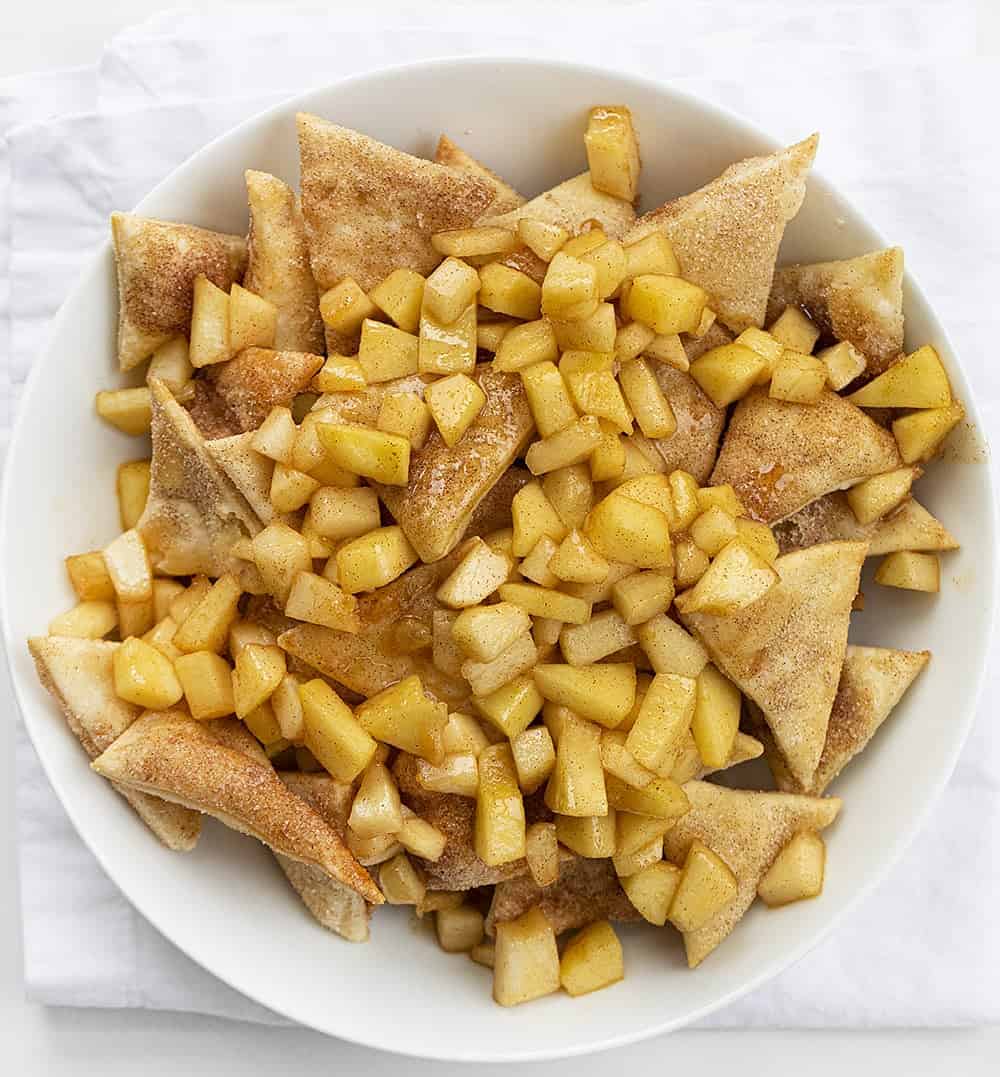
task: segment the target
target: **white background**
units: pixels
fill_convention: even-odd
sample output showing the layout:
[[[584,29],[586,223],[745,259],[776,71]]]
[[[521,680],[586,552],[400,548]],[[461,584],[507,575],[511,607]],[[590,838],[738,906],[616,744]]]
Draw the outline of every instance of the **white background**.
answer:
[[[319,1070],[373,1074],[454,1074],[458,1068],[402,1060],[334,1042],[313,1033],[239,1024],[210,1018],[140,1011],[48,1010],[23,1001],[14,830],[11,733],[9,724],[4,727],[7,751],[1,753],[0,857],[0,1071],[30,1077],[85,1073],[132,1074],[141,1066],[144,1077],[176,1074],[179,1069],[215,1075],[311,1072]],[[936,1073],[946,1066],[963,1077],[996,1072],[1000,1061],[1000,1030],[822,1032],[818,1031],[688,1032],[588,1060],[521,1067],[516,1073],[588,1076],[622,1065],[642,1073],[678,1068],[705,1074],[767,1070],[771,1077],[809,1072],[810,1077],[881,1070],[890,1064],[912,1075]],[[0,27],[0,77],[27,71],[95,62],[103,42],[121,28],[169,5],[143,0],[17,0],[5,6]],[[999,57],[1000,2],[983,0],[985,47]],[[500,1072],[500,1067],[477,1067],[480,1073]],[[9,695],[0,681],[0,700]],[[200,0],[200,8],[217,5]]]

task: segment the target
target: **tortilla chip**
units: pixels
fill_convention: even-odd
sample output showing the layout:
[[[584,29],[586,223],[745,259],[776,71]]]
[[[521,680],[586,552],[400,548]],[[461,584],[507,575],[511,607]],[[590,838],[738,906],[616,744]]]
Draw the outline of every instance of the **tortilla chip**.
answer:
[[[499,215],[515,209],[524,204],[526,199],[489,168],[471,156],[449,139],[446,135],[442,134],[439,139],[434,160],[439,164],[471,176],[489,185],[494,195],[493,199],[486,212],[492,215]]]
[[[595,189],[591,183],[589,171],[561,183],[515,209],[499,215],[487,215],[480,223],[515,228],[520,219],[527,218],[562,227],[572,235],[579,233],[587,222],[597,220],[608,238],[621,239],[636,219],[632,204]]]
[[[659,438],[652,441],[664,461],[666,473],[681,468],[691,473],[700,484],[706,483],[715,463],[720,439],[725,421],[725,409],[718,408],[702,390],[691,376],[664,363],[650,360],[650,365],[663,392],[671,405],[677,424],[674,434],[666,438]]]

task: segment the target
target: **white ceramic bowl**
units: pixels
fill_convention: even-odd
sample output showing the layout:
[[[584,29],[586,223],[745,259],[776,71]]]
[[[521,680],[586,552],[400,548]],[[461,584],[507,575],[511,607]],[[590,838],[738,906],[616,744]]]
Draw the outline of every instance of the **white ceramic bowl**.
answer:
[[[441,953],[426,926],[416,931],[405,911],[386,909],[375,915],[370,945],[350,945],[321,930],[308,916],[265,848],[216,824],[208,825],[196,852],[180,856],[162,848],[109,786],[91,774],[79,746],[36,679],[23,641],[72,601],[61,564],[66,554],[102,546],[117,530],[113,482],[116,465],[144,450],[93,417],[94,392],[117,383],[114,356],[116,298],[110,245],[96,256],[65,302],[21,402],[4,488],[2,550],[4,628],[18,703],[47,774],[82,837],[127,897],[164,935],[211,972],[257,1001],[308,1026],[361,1044],[429,1058],[498,1061],[569,1056],[627,1043],[692,1022],[766,981],[812,948],[897,859],[950,774],[972,719],[988,644],[994,589],[994,511],[985,453],[966,430],[920,486],[921,496],[961,539],[964,549],[944,558],[943,591],[937,599],[879,588],[854,626],[860,642],[934,650],[934,660],[875,743],[834,788],[846,800],[842,817],[830,832],[826,890],[821,899],[775,913],[753,908],[730,939],[696,972],[686,970],[677,933],[646,928],[625,930],[627,979],[612,989],[574,1001],[560,994],[509,1012],[491,1003],[489,973],[465,958]],[[299,166],[292,115],[299,109],[312,111],[414,152],[428,155],[444,130],[526,192],[539,191],[585,167],[581,133],[587,106],[604,100],[630,104],[642,138],[644,207],[697,187],[735,159],[776,148],[777,143],[730,115],[657,84],[599,70],[546,62],[489,59],[432,62],[350,79],[272,109],[213,142],[164,180],[137,208],[139,212],[237,232],[245,230],[243,170],[265,168],[295,183]],[[884,240],[820,178],[811,179],[805,205],[785,236],[784,261],[844,257],[882,246]],[[975,401],[945,335],[913,280],[906,281],[907,341],[935,343],[974,422]],[[800,137],[811,131],[811,116],[802,115]]]

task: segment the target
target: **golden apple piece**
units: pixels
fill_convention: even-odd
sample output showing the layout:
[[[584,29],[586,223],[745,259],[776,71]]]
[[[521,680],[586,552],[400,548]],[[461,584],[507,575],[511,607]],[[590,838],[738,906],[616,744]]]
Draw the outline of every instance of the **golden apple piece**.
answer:
[[[175,622],[181,624],[212,587],[211,581],[206,576],[195,576],[187,588],[172,600],[168,612]]]
[[[623,364],[619,372],[619,382],[629,407],[632,411],[642,433],[648,438],[670,438],[677,430],[677,422],[673,411],[648,363],[640,357]]]
[[[519,917],[496,925],[493,997],[502,1006],[514,1006],[556,992],[560,986],[560,962],[554,931],[540,908],[533,908]]]
[[[516,372],[543,361],[554,362],[558,357],[558,347],[554,330],[550,321],[546,317],[514,326],[505,333],[497,349],[493,362],[497,369],[509,372]]]
[[[559,364],[559,371],[568,387],[576,407],[585,414],[608,421],[624,435],[632,432],[632,416],[625,402],[613,373],[614,360],[611,352],[599,352],[570,350],[564,352]]]
[[[511,739],[511,747],[519,785],[524,795],[531,795],[547,781],[555,766],[556,758],[555,748],[550,732],[545,726],[541,725],[524,730]]]
[[[593,664],[637,642],[635,631],[628,625],[617,611],[612,609],[603,611],[595,615],[586,623],[577,625],[565,625],[561,630],[559,640],[562,653],[567,663],[572,666],[583,666]]]
[[[548,563],[550,570],[560,580],[579,583],[600,583],[607,579],[610,569],[608,561],[597,552],[587,538],[577,530],[572,530],[558,547]]]
[[[344,391],[364,391],[367,387],[364,372],[359,361],[355,358],[338,355],[331,355],[327,359],[322,368],[313,376],[312,387],[322,393],[328,393]]]
[[[124,640],[113,654],[113,672],[115,693],[121,699],[149,710],[159,710],[171,707],[181,700],[183,690],[170,660],[152,646],[138,638],[131,637]]]
[[[694,717],[696,697],[696,682],[689,678],[672,674],[657,674],[646,692],[634,724],[628,734],[625,747],[637,762],[652,771],[670,768]]]
[[[480,780],[476,801],[474,846],[476,854],[486,865],[496,866],[512,862],[524,856],[526,849],[526,830],[523,799],[518,785],[516,770],[511,749],[508,744],[501,743],[484,748],[479,757]]]
[[[819,400],[827,384],[827,368],[819,358],[809,355],[786,349],[775,365],[771,373],[769,395],[774,399],[803,404],[814,404]]]
[[[725,545],[737,538],[738,532],[735,519],[718,506],[712,506],[700,514],[690,525],[689,532],[691,539],[711,558],[716,556]]]
[[[410,442],[413,451],[423,448],[431,431],[432,418],[429,410],[422,398],[415,393],[402,392],[389,394],[384,398],[380,407],[376,424],[378,430],[405,438]]]
[[[533,616],[549,618],[574,624],[582,624],[589,620],[591,612],[591,603],[571,595],[552,589],[524,583],[503,583],[498,589],[501,600],[514,604]]]
[[[116,490],[119,509],[119,517],[123,531],[127,531],[135,527],[142,515],[148,498],[150,483],[150,460],[136,460],[119,465],[116,475]]]
[[[347,824],[355,834],[362,838],[370,838],[399,832],[403,824],[402,809],[398,787],[389,770],[382,764],[373,762],[365,772],[353,800]]]
[[[772,530],[767,525],[745,517],[736,518],[737,537],[740,541],[769,564],[773,564],[779,555],[780,550],[778,542]]]
[[[542,537],[546,536],[558,543],[566,536],[568,529],[544,493],[543,487],[537,480],[528,483],[517,492],[512,500],[511,509],[513,524],[512,552],[515,557],[522,558],[528,556]]]
[[[846,494],[846,499],[857,521],[862,525],[872,523],[891,512],[908,496],[913,482],[921,474],[920,469],[913,467],[905,467],[870,478],[850,488]]]
[[[599,106],[591,109],[584,138],[591,180],[594,188],[632,203],[637,197],[640,166],[638,142],[629,110],[624,106]]]
[[[526,632],[506,648],[499,656],[488,662],[479,662],[468,658],[461,666],[462,674],[476,697],[487,697],[518,677],[528,672],[538,661],[538,652],[531,634]]]
[[[545,262],[549,262],[562,247],[569,238],[569,233],[559,225],[522,216],[516,225],[518,237],[533,253]]]
[[[689,810],[688,799],[682,787],[669,778],[657,777],[640,789],[631,786],[617,778],[609,775],[606,781],[608,801],[617,811],[669,821],[671,825]]]
[[[787,306],[773,323],[768,327],[768,332],[787,349],[806,354],[811,353],[820,335],[820,331],[802,310],[795,306]]]
[[[599,816],[578,817],[556,814],[556,831],[559,842],[568,849],[580,856],[589,859],[602,859],[615,855],[615,822],[616,814],[613,809],[608,809],[606,814]]]
[[[578,350],[610,354],[614,352],[617,333],[617,327],[614,306],[608,302],[600,302],[591,315],[573,320],[550,319],[558,345],[561,350]]]
[[[329,289],[320,297],[319,304],[320,315],[327,330],[341,338],[349,338],[355,336],[360,331],[365,320],[374,318],[378,312],[376,306],[356,281],[350,277],[344,277],[341,281]]]
[[[556,814],[578,817],[594,817],[608,815],[608,802],[600,746],[600,729],[596,725],[573,714],[566,714],[557,740],[555,765],[547,784],[545,794],[545,804]]]
[[[446,323],[436,320],[425,307],[420,320],[418,367],[421,374],[470,374],[474,371],[479,337],[477,312],[474,304],[470,304],[453,323]]]
[[[478,720],[470,715],[459,712],[450,713],[443,734],[443,744],[446,754],[470,754],[476,757],[491,741]]]
[[[765,366],[758,375],[755,384],[763,385],[770,381],[773,370],[785,351],[785,345],[766,331],[755,326],[750,326],[742,331],[733,342],[750,349],[758,354],[765,362]]]
[[[404,486],[408,482],[410,458],[410,442],[400,436],[366,428],[321,422],[317,427],[317,433],[329,459],[340,468],[383,484]]]
[[[493,969],[495,964],[495,946],[493,940],[487,940],[473,947],[469,952],[469,956],[474,962],[487,968]]]
[[[739,727],[742,699],[739,689],[712,665],[708,663],[698,676],[697,681],[695,709],[691,724],[691,732],[698,750],[698,754],[703,765],[714,770],[724,768],[730,757]]]
[[[286,674],[286,663],[285,654],[280,647],[254,644],[243,647],[236,659],[233,675],[233,689],[237,716],[244,719],[267,702]]]
[[[636,873],[621,879],[621,885],[631,902],[647,922],[662,927],[666,922],[668,912],[673,901],[681,878],[681,869],[671,863],[661,860]]]
[[[458,442],[486,404],[486,395],[478,384],[466,375],[460,373],[435,381],[426,387],[424,397],[425,401],[446,445],[452,447]],[[383,482],[388,481],[377,476],[368,476]],[[395,484],[404,485],[406,480],[404,475],[403,481]]]
[[[844,388],[865,371],[867,362],[864,354],[848,341],[842,341],[818,352],[817,356],[825,365],[827,372],[827,383],[831,389],[838,391]]]
[[[895,420],[891,427],[903,462],[909,464],[928,461],[935,455],[949,433],[965,416],[964,408],[957,402],[941,408],[930,408],[912,413]]]
[[[610,424],[605,422],[601,424],[601,439],[589,458],[591,479],[595,482],[620,480],[626,468],[626,456],[625,443],[619,432]]]
[[[189,359],[195,369],[229,360],[233,354],[229,339],[230,303],[229,295],[205,276],[201,274],[194,279],[189,351]]]
[[[488,662],[496,658],[519,637],[531,630],[531,619],[525,611],[513,604],[502,602],[489,606],[476,605],[463,609],[454,622],[451,630],[453,639],[469,657],[481,662]]]
[[[616,361],[623,366],[643,354],[656,337],[655,331],[640,322],[633,321],[627,323],[617,330],[613,350]]]
[[[579,255],[581,261],[594,266],[597,272],[597,286],[599,298],[603,300],[615,294],[624,280],[627,268],[627,259],[622,245],[614,239],[609,239]]]
[[[640,764],[631,754],[626,745],[626,732],[617,730],[604,730],[601,735],[601,754],[602,764],[606,773],[636,788],[643,788],[654,780],[655,774]],[[634,852],[637,847],[633,846],[626,851]]]
[[[887,555],[878,566],[874,576],[875,582],[887,586],[910,590],[932,593],[937,593],[940,589],[940,569],[938,557],[935,553],[921,553],[909,551],[897,551]]]
[[[482,942],[484,931],[484,918],[482,912],[470,905],[462,905],[456,908],[438,910],[435,915],[436,932],[439,944],[446,953],[469,953]]]
[[[596,267],[566,252],[565,248],[555,254],[550,262],[540,290],[541,310],[545,315],[562,320],[574,320],[588,317],[593,314],[599,301],[598,278]]]
[[[380,527],[380,512],[377,496],[374,491],[366,487],[348,489],[324,486],[315,492],[310,501],[311,518],[313,527],[318,534],[335,542],[359,537]]]
[[[282,514],[292,513],[301,508],[320,487],[320,482],[311,476],[280,463],[276,463],[273,469],[269,493],[270,501],[275,511]]]
[[[117,626],[118,622],[117,608],[114,602],[105,600],[84,600],[51,621],[48,629],[49,635],[93,639],[103,638]]]
[[[274,522],[253,538],[253,560],[259,571],[265,587],[283,605],[287,600],[298,572],[311,571],[312,559],[308,542],[303,536],[284,523]]]
[[[300,686],[299,693],[303,711],[305,745],[332,776],[341,781],[352,781],[367,768],[376,752],[377,744],[333,689],[324,681],[318,678]]]
[[[669,569],[674,566],[669,524],[666,516],[659,509],[635,501],[613,491],[593,508],[587,519],[584,530],[587,537],[598,551],[609,560],[633,565],[638,568]]]
[[[929,345],[925,345],[916,351],[896,362],[876,378],[848,397],[856,406],[867,407],[916,408],[946,408],[952,401],[950,383],[936,350]]]
[[[281,406],[275,406],[261,425],[254,433],[250,446],[257,452],[273,460],[287,464],[291,463],[292,451],[298,431],[289,408]]]
[[[658,334],[669,334],[689,332],[697,329],[704,309],[708,301],[708,295],[702,289],[680,277],[646,273],[634,277],[625,303],[623,312],[627,318],[640,322],[650,327]]]
[[[479,274],[481,285],[479,296],[480,305],[495,312],[527,321],[538,319],[541,313],[542,288],[525,273],[497,262],[492,262],[482,267]]]
[[[232,667],[221,655],[208,651],[197,651],[189,654],[182,654],[174,660],[174,668],[181,685],[192,717],[198,720],[210,720],[225,717],[235,712],[235,703],[233,687]]]
[[[679,469],[670,473],[668,480],[673,507],[670,519],[671,529],[675,531],[686,531],[702,510],[702,504],[699,500],[699,487],[697,481],[689,472]]]
[[[357,610],[357,601],[352,594],[345,593],[337,584],[314,573],[305,571],[296,574],[284,611],[286,616],[302,621],[348,632],[358,633],[361,626]]]
[[[182,395],[193,377],[194,369],[190,361],[188,342],[184,336],[177,336],[160,345],[152,354],[147,369],[147,380],[156,379],[163,382],[175,397]]]
[[[588,459],[602,441],[602,434],[599,422],[592,414],[586,414],[556,432],[532,444],[525,455],[525,462],[532,474],[539,475],[581,463]]]
[[[464,653],[452,636],[452,628],[459,614],[455,611],[443,609],[434,609],[432,616],[432,660],[436,669],[453,678],[461,678],[461,667],[465,657]]]
[[[559,877],[559,849],[555,822],[537,822],[527,827],[525,859],[532,879],[537,886],[546,887],[556,883]]]
[[[740,541],[736,539],[725,546],[716,556],[709,567],[693,587],[677,597],[676,602],[679,611],[685,614],[700,613],[727,617],[763,598],[780,580],[775,569]]]
[[[593,503],[593,484],[588,466],[583,462],[548,472],[542,480],[542,488],[545,495],[566,527],[572,529],[581,527]]]
[[[735,900],[737,893],[737,880],[730,868],[719,856],[701,842],[695,839],[688,853],[669,912],[669,919],[681,932],[692,932],[699,929]]]
[[[573,423],[579,416],[562,375],[554,363],[549,361],[543,361],[521,370],[520,376],[532,415],[539,434],[543,439],[551,436]]]
[[[477,755],[470,752],[457,752],[447,754],[438,766],[420,758],[415,761],[416,780],[423,789],[433,792],[463,796],[472,798],[476,797],[479,785],[479,771]]]
[[[617,852],[612,859],[614,869],[617,877],[621,880],[637,873],[663,859],[663,836],[661,835],[636,851],[628,853]]]
[[[821,836],[813,831],[802,831],[795,835],[782,850],[758,884],[757,893],[769,907],[778,907],[798,901],[819,896],[823,888],[826,853],[825,844]]]
[[[609,728],[618,726],[632,708],[635,696],[636,673],[632,663],[599,663],[586,666],[574,666],[559,664],[542,664],[535,667],[533,674],[536,685],[544,698],[568,708],[581,717]]]
[[[557,588],[560,582],[559,577],[549,569],[549,563],[557,552],[558,546],[549,536],[543,535],[532,550],[517,566],[517,570],[523,578],[546,588]]]
[[[405,853],[399,853],[390,859],[384,862],[379,869],[379,885],[388,903],[392,905],[418,905],[423,899],[426,892],[426,885],[421,873],[409,859]]]
[[[395,270],[369,293],[370,300],[389,316],[398,327],[408,333],[415,333],[418,328],[425,286],[425,278],[412,269],[401,268]],[[360,325],[351,332],[357,332]]]
[[[294,674],[286,673],[282,680],[272,695],[270,702],[283,737],[291,742],[300,742],[304,737],[304,712],[299,691],[302,682]]]
[[[235,660],[248,645],[273,646],[276,642],[276,635],[266,626],[255,621],[238,619],[231,624],[228,635],[228,647],[231,657]]]
[[[475,698],[474,706],[495,728],[512,740],[529,726],[542,707],[544,700],[531,674],[525,674],[514,679],[489,695]]]
[[[495,226],[480,226],[467,228],[452,229],[436,233],[432,237],[432,245],[439,253],[451,258],[465,258],[495,254],[504,254],[515,250],[518,244],[516,233],[511,229]]]
[[[672,825],[671,820],[633,814],[626,812],[619,812],[616,817],[616,851],[620,854],[634,854],[660,840],[662,857],[662,837]]]
[[[79,598],[83,601],[92,600],[114,600],[116,592],[101,551],[92,551],[87,553],[66,557],[65,562],[71,585]]]
[[[419,675],[411,675],[359,704],[355,712],[356,721],[370,734],[379,740],[439,765],[444,757],[442,738],[444,727],[448,719],[447,705],[433,700],[426,695]]]
[[[231,287],[229,301],[229,344],[233,354],[249,347],[270,348],[274,346],[278,320],[278,309],[275,304],[234,282]]]
[[[126,434],[138,436],[149,432],[151,423],[151,392],[146,386],[136,388],[97,392],[95,399],[95,408],[100,417]]]
[[[663,232],[655,231],[625,246],[626,264],[626,278],[631,279],[645,275],[661,275],[677,277],[680,275],[680,265],[669,240]]]
[[[642,625],[668,610],[674,598],[674,580],[672,572],[651,570],[631,574],[616,582],[612,589],[612,603],[626,626]]]
[[[734,342],[708,350],[690,365],[690,374],[716,406],[722,408],[746,395],[764,373],[770,370],[768,363],[757,351],[738,343]]]
[[[129,529],[118,536],[103,550],[103,559],[116,596],[121,602],[130,603],[152,601],[152,571],[147,551],[142,539],[136,529]]]
[[[438,600],[451,608],[462,609],[478,605],[491,595],[507,580],[511,566],[509,559],[493,550],[480,537],[469,540],[468,548],[459,562],[437,591]]]
[[[349,828],[345,828],[345,841],[350,851],[362,865],[367,867],[384,864],[404,851],[396,835],[386,835],[370,839],[363,839],[354,834]],[[297,759],[300,751],[307,751],[307,748],[296,751]],[[422,903],[418,899],[417,906]]]
[[[369,385],[393,380],[417,374],[419,366],[419,338],[396,327],[372,320],[369,316],[362,322],[358,359]]]
[[[480,276],[473,267],[456,257],[447,257],[430,275],[426,280],[423,293],[423,309],[437,321],[447,325],[455,322],[470,305],[474,303],[480,290]]]
[[[691,678],[697,678],[708,661],[708,655],[701,643],[665,614],[659,614],[637,628],[637,634],[640,642],[656,673],[669,673]]]

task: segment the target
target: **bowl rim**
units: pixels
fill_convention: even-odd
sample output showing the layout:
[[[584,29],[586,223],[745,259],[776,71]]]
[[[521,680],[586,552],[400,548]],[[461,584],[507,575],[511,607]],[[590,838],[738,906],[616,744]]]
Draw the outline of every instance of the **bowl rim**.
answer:
[[[694,1023],[740,999],[791,967],[826,939],[851,911],[883,881],[922,829],[953,772],[977,714],[982,695],[990,650],[987,644],[965,709],[951,720],[959,732],[921,806],[899,830],[878,867],[862,880],[851,896],[824,921],[822,927],[739,984],[694,1011],[641,1028],[577,1045],[523,1050],[508,1048],[496,1051],[416,1049],[353,1033],[349,1027],[332,1033],[324,1029],[314,1029],[339,1040],[401,1056],[445,1062],[536,1062],[583,1056],[638,1043]],[[211,975],[245,997],[301,1027],[309,1027],[297,1017],[204,963],[189,947],[176,941],[157,915],[149,913],[129,882],[120,880],[108,866],[101,852],[84,839],[57,772],[38,747],[32,728],[35,720],[12,659],[13,648],[24,643],[13,635],[7,599],[9,531],[15,518],[11,475],[31,405],[43,384],[43,366],[66,321],[68,304],[107,256],[111,241],[108,237],[85,263],[49,326],[44,345],[26,380],[11,429],[0,496],[0,620],[6,663],[17,707],[46,776],[79,836],[107,875],[134,908],[173,945]],[[535,67],[617,79],[679,102],[727,125],[773,152],[785,145],[734,111],[662,80],[620,71],[610,66],[527,56],[479,54],[455,57],[441,56],[375,68],[291,95],[256,113],[211,139],[168,173],[133,208],[138,214],[180,170],[214,152],[218,145],[272,119],[306,109],[331,89],[436,69],[496,67]],[[948,334],[918,283],[905,271],[905,288],[928,309],[938,339],[957,357]],[[985,450],[985,467],[990,468],[989,444],[974,393],[963,398],[966,413]],[[987,600],[988,644],[995,635],[1000,583],[994,570]],[[818,193],[841,196],[820,170],[811,169],[809,180]],[[992,534],[998,533],[998,508],[995,484],[989,481],[988,520]],[[889,245],[881,233],[853,203],[848,203],[855,217],[884,247]],[[993,543],[991,568],[996,568],[998,557]]]

